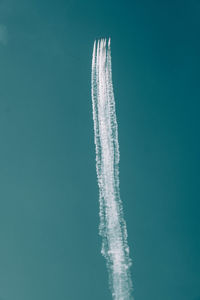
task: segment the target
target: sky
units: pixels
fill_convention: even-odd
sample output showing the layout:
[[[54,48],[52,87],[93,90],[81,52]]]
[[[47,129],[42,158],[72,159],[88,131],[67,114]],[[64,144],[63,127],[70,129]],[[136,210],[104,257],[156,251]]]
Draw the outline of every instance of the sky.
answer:
[[[131,269],[135,300],[200,300],[200,189],[200,144],[199,139],[200,121],[199,117],[200,109],[200,40],[200,0],[174,0],[163,1],[153,0],[117,1],[29,0],[0,0],[0,200],[0,300],[44,300],[63,299],[112,300],[108,285],[108,277],[104,259],[101,255],[101,239],[98,234],[99,215],[98,189],[96,177],[91,95],[91,64],[93,43],[96,38],[111,37],[113,81],[119,130],[120,155],[120,187],[128,233],[128,240],[133,264]]]

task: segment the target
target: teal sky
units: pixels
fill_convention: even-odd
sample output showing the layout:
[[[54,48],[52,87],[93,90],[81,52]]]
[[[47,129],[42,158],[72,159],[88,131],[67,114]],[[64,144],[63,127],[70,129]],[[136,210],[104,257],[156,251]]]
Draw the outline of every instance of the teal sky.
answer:
[[[95,38],[111,36],[114,93],[116,100],[121,158],[120,165],[120,179],[121,193],[128,230],[131,257],[133,261],[132,274],[135,300],[200,300],[200,161],[199,157],[200,105],[200,0],[104,1],[0,0],[0,6],[0,300],[111,300],[105,263],[100,253],[101,240],[98,234],[98,190],[96,176],[90,84],[92,49]]]

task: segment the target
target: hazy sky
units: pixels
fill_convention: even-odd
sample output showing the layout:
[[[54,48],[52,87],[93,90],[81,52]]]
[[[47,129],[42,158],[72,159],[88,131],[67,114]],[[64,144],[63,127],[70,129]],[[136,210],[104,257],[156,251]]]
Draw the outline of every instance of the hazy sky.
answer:
[[[200,103],[200,0],[138,1],[104,1],[0,0],[0,245],[0,300],[7,300],[103,300],[111,300],[104,258],[100,254],[101,240],[98,234],[98,190],[96,176],[90,84],[92,49],[95,38],[111,36],[113,80],[119,128],[119,137],[121,158],[120,165],[121,192],[129,238],[130,253],[133,260],[132,274],[135,300],[200,300],[200,161],[199,157]]]

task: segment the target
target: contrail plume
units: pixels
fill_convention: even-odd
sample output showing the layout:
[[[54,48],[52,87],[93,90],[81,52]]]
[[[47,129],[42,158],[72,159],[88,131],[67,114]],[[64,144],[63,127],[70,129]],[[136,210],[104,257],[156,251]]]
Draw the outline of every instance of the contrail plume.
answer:
[[[111,55],[110,40],[102,39],[94,42],[92,62],[92,76],[91,81],[94,131],[94,135],[96,151],[96,166],[99,189],[100,217],[100,222],[99,231],[102,238],[102,253],[106,259],[109,276],[110,285],[112,293],[113,299],[118,300],[131,300],[132,283],[131,282],[130,269],[131,261],[129,257],[129,249],[127,241],[127,232],[126,225],[123,214],[122,202],[120,198],[119,181],[119,156],[118,129],[115,108],[115,102],[112,81]]]

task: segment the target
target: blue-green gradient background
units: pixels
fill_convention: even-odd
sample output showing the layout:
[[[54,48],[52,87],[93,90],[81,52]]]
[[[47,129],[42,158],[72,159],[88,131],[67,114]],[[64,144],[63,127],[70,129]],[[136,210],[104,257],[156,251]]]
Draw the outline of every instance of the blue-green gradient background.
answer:
[[[0,22],[5,34],[0,37],[0,300],[111,300],[105,263],[100,253],[101,240],[98,234],[98,191],[95,167],[95,150],[93,140],[93,127],[90,88],[91,60],[94,38],[111,37],[114,89],[116,100],[121,158],[120,165],[121,193],[128,230],[131,257],[133,261],[132,274],[135,300],[200,300],[200,167],[199,115],[200,111],[200,0],[171,0],[165,1],[151,0],[120,1],[26,0],[0,0]]]

